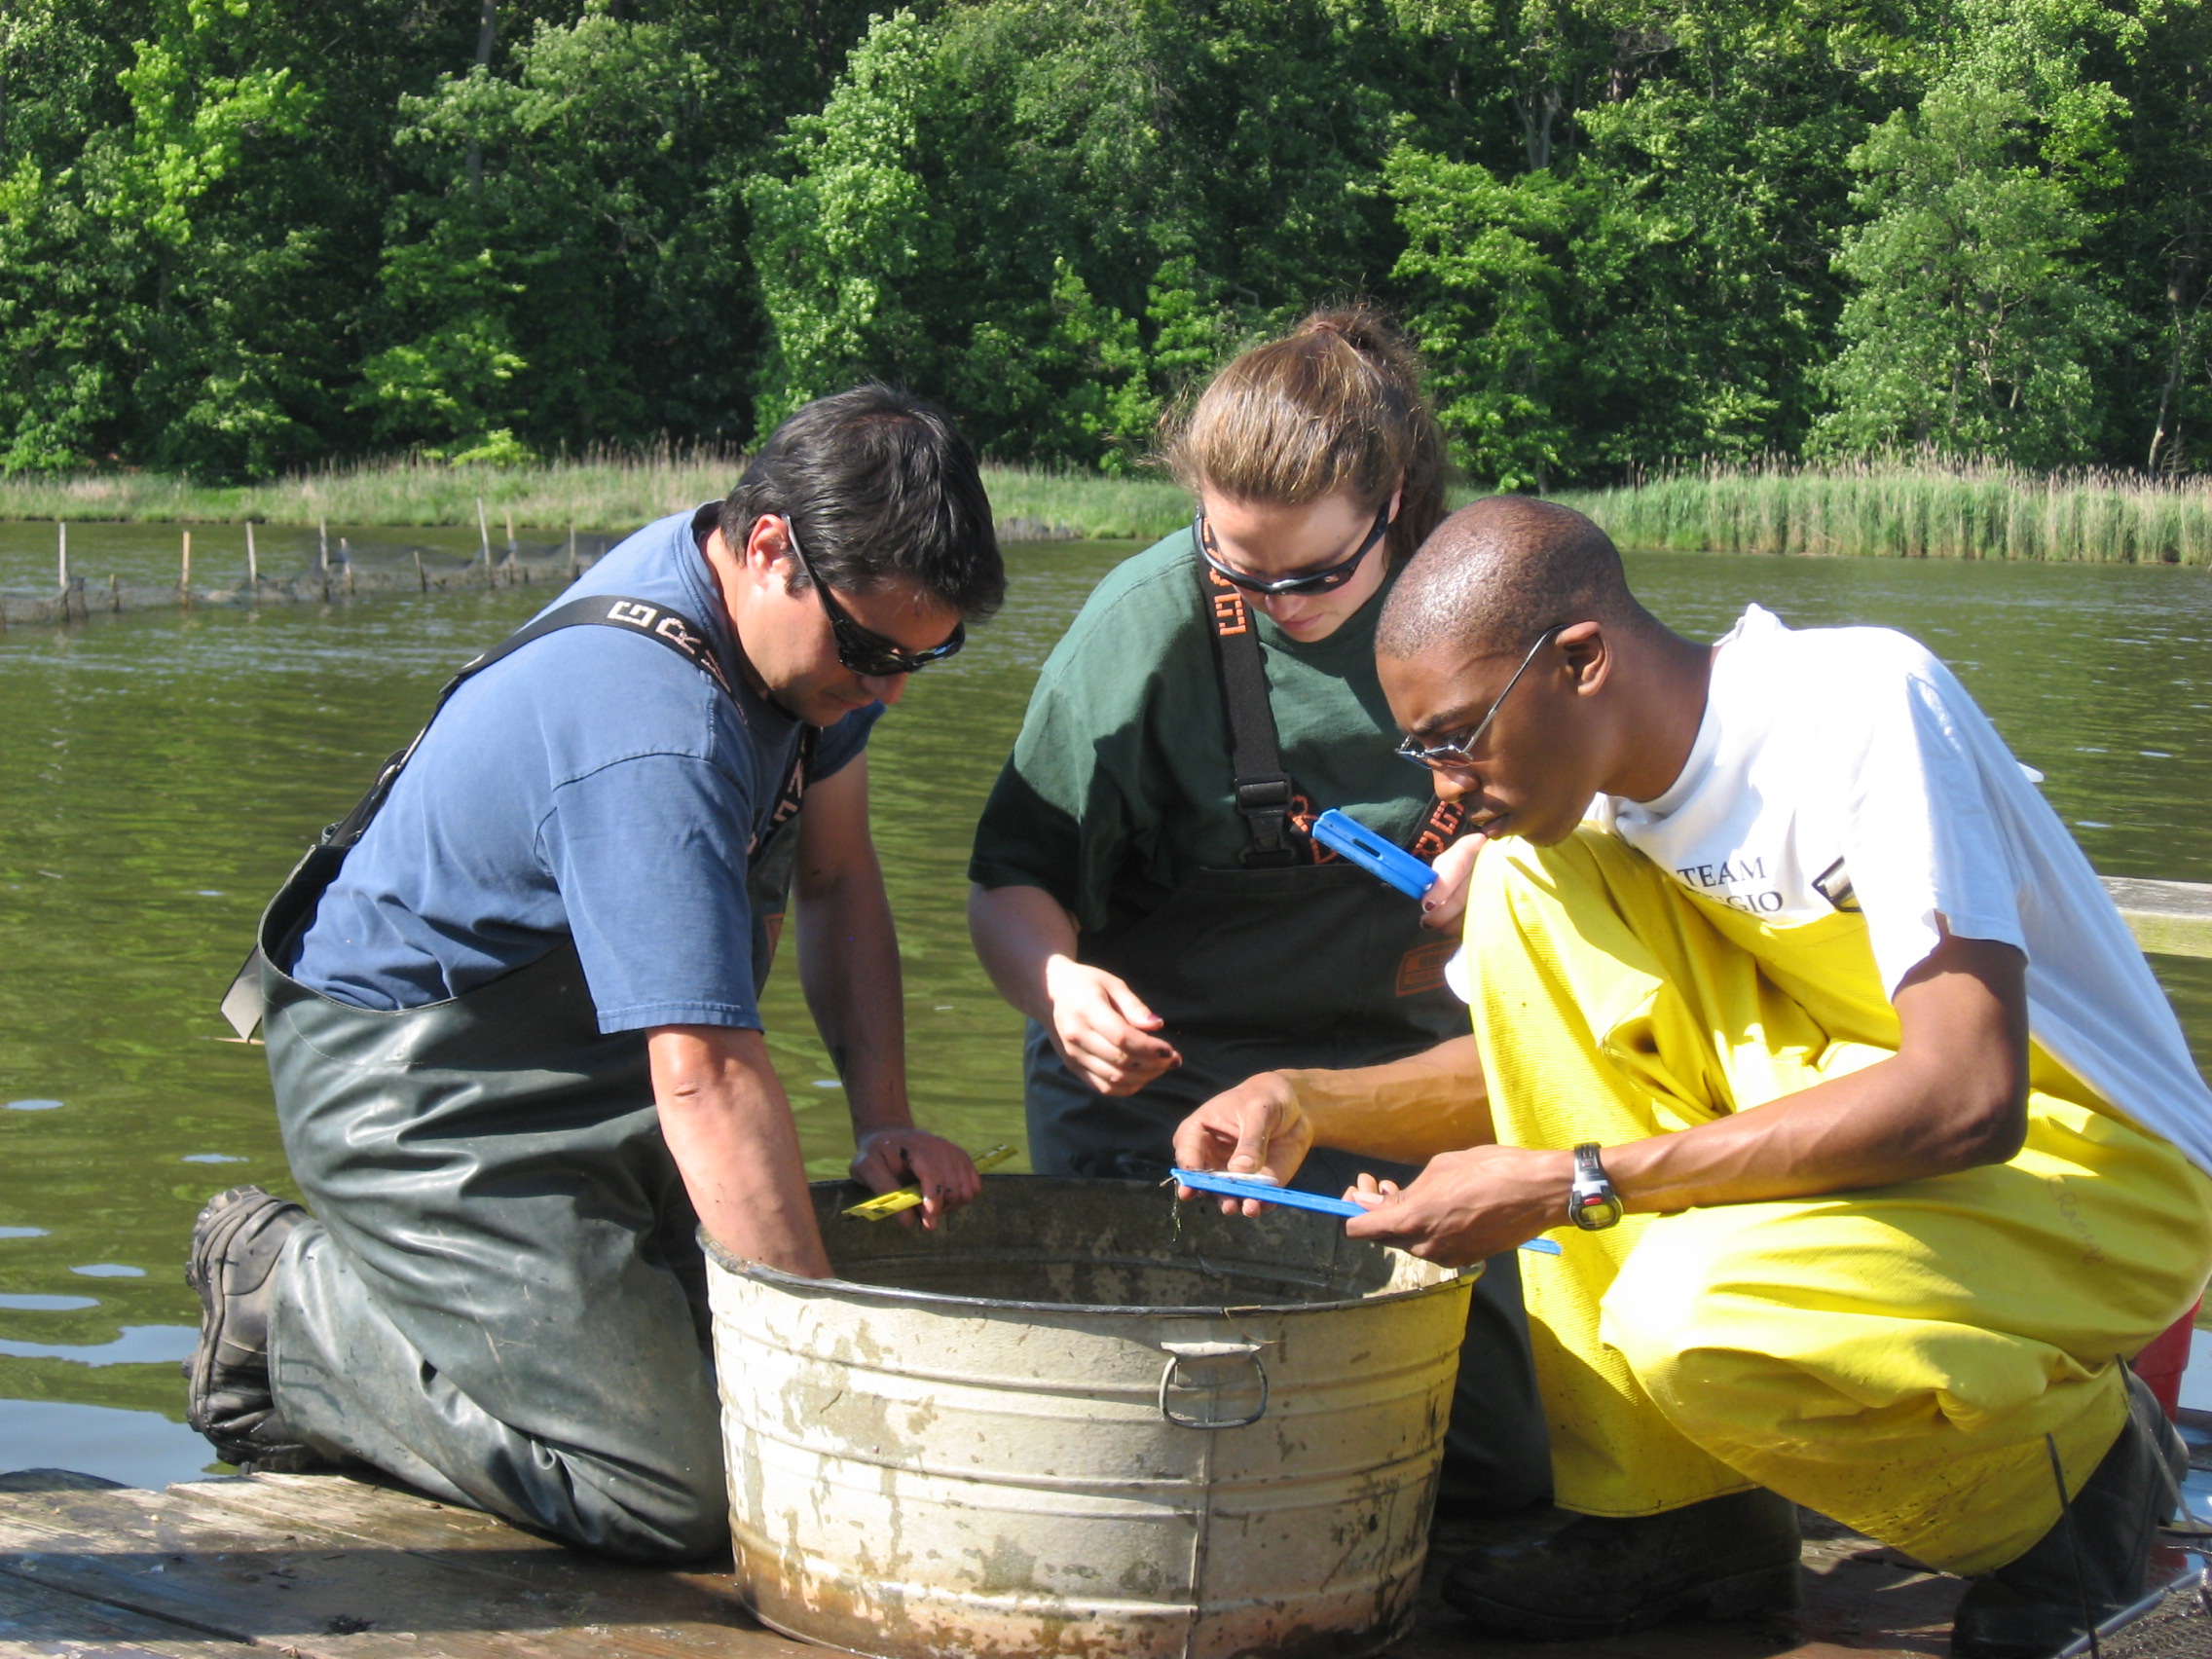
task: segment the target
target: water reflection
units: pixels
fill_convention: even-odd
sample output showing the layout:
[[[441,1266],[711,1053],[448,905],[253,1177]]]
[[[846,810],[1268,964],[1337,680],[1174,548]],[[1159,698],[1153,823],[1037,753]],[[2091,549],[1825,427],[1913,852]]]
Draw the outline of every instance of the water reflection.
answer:
[[[228,1041],[213,1005],[246,949],[258,908],[315,830],[348,807],[379,760],[410,734],[446,674],[544,602],[543,588],[382,598],[356,606],[127,614],[67,632],[21,628],[0,638],[0,1396],[125,1410],[33,1419],[0,1404],[0,1466],[55,1459],[29,1438],[45,1423],[131,1425],[99,1456],[105,1474],[145,1446],[144,1480],[190,1454],[125,1412],[182,1413],[173,1336],[198,1318],[180,1272],[190,1219],[211,1190],[244,1180],[284,1184],[261,1051]],[[1754,598],[1798,626],[1875,622],[1909,630],[1953,663],[2107,873],[2212,881],[2212,578],[2199,569],[1962,565],[1666,555],[1635,557],[1631,576],[1657,613],[1691,634],[1716,635]],[[924,1120],[978,1148],[1019,1134],[1017,1025],[975,966],[963,926],[968,830],[1013,736],[1036,670],[1091,585],[1127,549],[1096,544],[1014,549],[1016,576],[1006,611],[960,656],[920,676],[880,732],[870,760],[878,836],[901,926],[915,1099]],[[842,1169],[845,1100],[809,1027],[788,963],[768,988],[770,1038],[818,1172]],[[2212,962],[2154,961],[2186,1018],[2201,1064],[2212,1059]],[[103,1429],[71,1427],[72,1445],[100,1446]]]

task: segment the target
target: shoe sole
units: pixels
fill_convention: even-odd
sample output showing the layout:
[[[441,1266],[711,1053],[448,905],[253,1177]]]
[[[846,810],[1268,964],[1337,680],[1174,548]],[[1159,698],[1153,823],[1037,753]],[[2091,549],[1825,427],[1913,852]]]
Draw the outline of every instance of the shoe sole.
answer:
[[[1794,1610],[1802,1602],[1798,1567],[1794,1564],[1763,1568],[1690,1587],[1662,1602],[1643,1607],[1626,1618],[1611,1620],[1576,1619],[1497,1604],[1478,1596],[1454,1597],[1447,1589],[1446,1601],[1486,1631],[1540,1641],[1565,1641],[1617,1637],[1678,1619],[1699,1618],[1714,1622],[1740,1620]]]
[[[200,1296],[202,1310],[199,1344],[182,1367],[187,1381],[187,1422],[197,1431],[207,1436],[205,1398],[212,1390],[215,1359],[226,1340],[221,1275],[232,1243],[246,1227],[275,1208],[298,1208],[254,1186],[229,1190],[209,1201],[196,1220],[184,1282]]]

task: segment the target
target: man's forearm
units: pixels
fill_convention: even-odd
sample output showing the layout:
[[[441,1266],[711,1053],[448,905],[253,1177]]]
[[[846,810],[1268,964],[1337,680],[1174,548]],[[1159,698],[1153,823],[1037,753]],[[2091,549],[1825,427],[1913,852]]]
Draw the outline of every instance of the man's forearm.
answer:
[[[648,1056],[660,1127],[703,1228],[718,1243],[742,1258],[809,1276],[829,1276],[831,1272],[815,1221],[795,1124],[759,1032],[726,1027],[672,1026],[648,1033]]]
[[[1494,1140],[1481,1064],[1473,1037],[1454,1039],[1405,1059],[1375,1066],[1341,1070],[1296,1069],[1282,1072],[1311,1124],[1314,1143],[1380,1160],[1418,1164],[1443,1153]]]
[[[856,1134],[911,1124],[904,1065],[903,983],[894,922],[878,867],[872,861],[795,895],[801,982],[810,1010],[846,1090]]]

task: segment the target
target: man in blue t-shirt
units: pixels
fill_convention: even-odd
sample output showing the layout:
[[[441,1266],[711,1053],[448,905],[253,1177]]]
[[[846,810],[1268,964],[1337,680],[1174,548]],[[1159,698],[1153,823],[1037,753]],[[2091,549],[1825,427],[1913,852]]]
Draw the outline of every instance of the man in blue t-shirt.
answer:
[[[852,1102],[856,1177],[877,1191],[919,1181],[926,1226],[980,1190],[965,1153],[913,1125],[905,1094],[900,973],[894,929],[869,832],[866,740],[911,672],[949,654],[1003,597],[1004,576],[974,455],[939,410],[877,386],[808,404],[774,433],[726,500],[652,523],[614,550],[534,624],[463,674],[398,769],[294,873],[261,927],[263,1019],[288,1160],[315,1213],[246,1187],[216,1198],[196,1225],[188,1279],[203,1296],[202,1341],[187,1368],[189,1418],[229,1460],[270,1468],[357,1457],[441,1495],[632,1560],[683,1560],[720,1545],[726,1514],[698,1230],[733,1256],[805,1275],[829,1275],[790,1107],[759,1029],[758,993],[792,890],[808,1002]]]

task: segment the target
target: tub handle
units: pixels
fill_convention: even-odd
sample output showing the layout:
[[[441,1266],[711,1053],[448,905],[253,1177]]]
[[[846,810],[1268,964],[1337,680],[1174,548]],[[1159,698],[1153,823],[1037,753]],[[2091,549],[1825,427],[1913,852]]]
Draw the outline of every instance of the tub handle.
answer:
[[[1257,1423],[1267,1413],[1270,1397],[1269,1377],[1260,1358],[1260,1344],[1245,1342],[1161,1343],[1161,1349],[1169,1356],[1161,1378],[1158,1394],[1159,1409],[1162,1418],[1174,1426],[1206,1430],[1236,1428]],[[1179,1415],[1169,1404],[1168,1394],[1173,1387],[1218,1390],[1235,1379],[1229,1372],[1238,1362],[1248,1365],[1259,1381],[1259,1403],[1247,1417],[1219,1419]],[[1187,1362],[1200,1374],[1197,1380],[1181,1381],[1178,1376]]]

